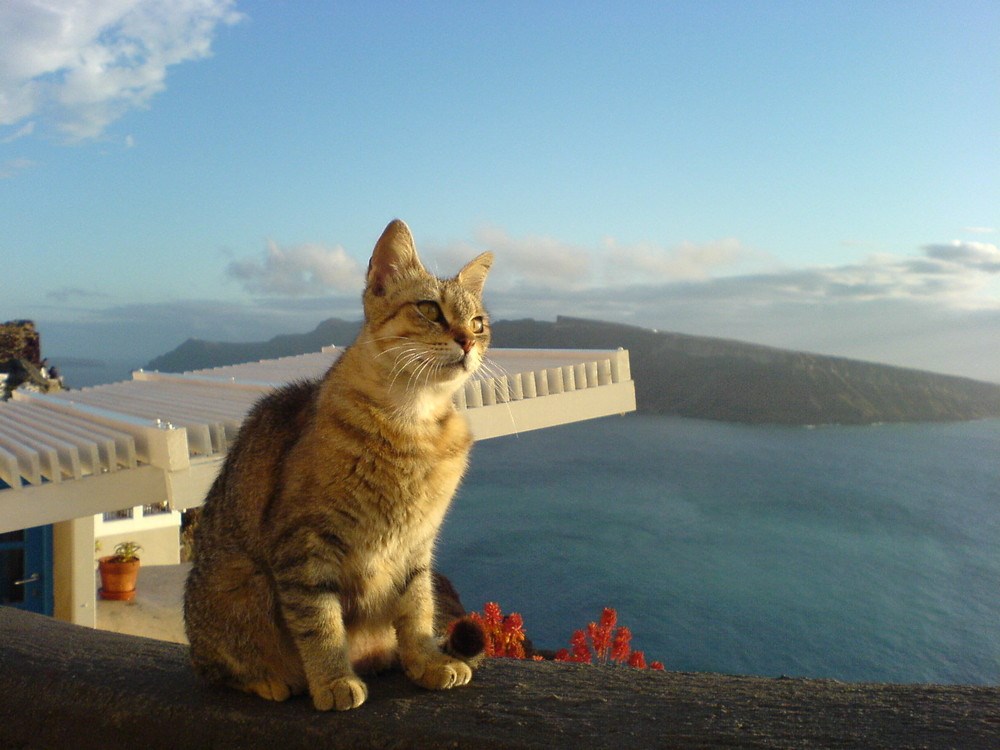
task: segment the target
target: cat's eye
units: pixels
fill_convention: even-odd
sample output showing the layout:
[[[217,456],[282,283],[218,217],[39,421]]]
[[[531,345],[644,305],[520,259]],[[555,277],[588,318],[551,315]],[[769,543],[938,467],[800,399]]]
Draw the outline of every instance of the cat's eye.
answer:
[[[477,334],[483,333],[485,326],[483,317],[476,317],[472,319],[471,324],[472,331]]]
[[[416,304],[418,310],[423,317],[432,322],[441,323],[445,320],[440,307],[435,301],[427,301],[421,301]]]

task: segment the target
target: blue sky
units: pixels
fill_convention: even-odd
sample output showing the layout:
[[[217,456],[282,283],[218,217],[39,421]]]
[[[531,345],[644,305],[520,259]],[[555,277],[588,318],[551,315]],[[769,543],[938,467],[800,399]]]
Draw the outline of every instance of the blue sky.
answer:
[[[10,0],[0,6],[0,319],[36,319],[46,355],[146,360],[192,337],[248,341],[309,330],[326,317],[358,318],[362,271],[381,228],[397,215],[410,224],[427,267],[446,275],[483,248],[497,253],[486,296],[494,318],[576,315],[894,363],[1000,381],[1000,6],[993,2],[344,3],[117,0],[71,2]]]

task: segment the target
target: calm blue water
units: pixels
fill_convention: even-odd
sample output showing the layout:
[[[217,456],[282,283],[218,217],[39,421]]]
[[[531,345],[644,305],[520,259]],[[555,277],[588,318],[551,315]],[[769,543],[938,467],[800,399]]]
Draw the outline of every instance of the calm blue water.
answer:
[[[72,389],[79,389],[108,383],[132,380],[131,372],[142,367],[146,360],[134,359],[117,359],[105,360],[64,357],[54,354],[47,355],[50,362],[56,366],[66,386]]]
[[[860,681],[1000,684],[1000,421],[955,424],[804,428],[761,427],[631,415],[481,442],[474,449],[472,468],[448,518],[438,550],[438,567],[452,578],[470,609],[492,599],[524,616],[527,634],[539,648],[566,646],[572,631],[599,617],[602,606],[613,606],[633,632],[633,645],[673,670],[820,677]]]

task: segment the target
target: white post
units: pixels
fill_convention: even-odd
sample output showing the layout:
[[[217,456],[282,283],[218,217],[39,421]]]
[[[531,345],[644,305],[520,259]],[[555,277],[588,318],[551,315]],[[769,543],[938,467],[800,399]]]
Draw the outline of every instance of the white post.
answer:
[[[94,549],[95,541],[93,516],[87,516],[53,524],[53,571],[54,615],[56,619],[92,628],[96,627],[96,592],[94,568]]]
[[[522,374],[517,373],[512,376],[510,381],[511,391],[511,400],[515,401],[519,401],[525,398],[523,387]]]
[[[483,396],[480,381],[476,380],[468,380],[465,385],[465,389],[466,401],[469,408],[478,408],[483,406]]]
[[[613,380],[611,360],[609,359],[603,359],[598,361],[598,385],[603,386],[610,385],[614,382]]]

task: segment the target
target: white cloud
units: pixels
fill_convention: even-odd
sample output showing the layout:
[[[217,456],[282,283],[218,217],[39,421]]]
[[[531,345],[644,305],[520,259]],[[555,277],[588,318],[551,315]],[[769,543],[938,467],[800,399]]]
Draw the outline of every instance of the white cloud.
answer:
[[[255,294],[297,296],[352,292],[360,292],[363,285],[363,270],[360,264],[340,246],[331,247],[313,243],[301,244],[285,248],[272,241],[268,241],[263,260],[235,260],[226,267],[228,276],[240,282],[246,290]]]
[[[77,287],[64,287],[52,290],[46,293],[47,298],[60,303],[64,303],[76,300],[99,299],[108,298],[107,294]]]
[[[0,179],[8,179],[12,178],[22,171],[32,168],[36,164],[32,160],[24,158],[15,158],[0,164]]]
[[[716,242],[702,243],[685,242],[673,248],[667,248],[651,243],[621,244],[612,238],[607,238],[604,243],[608,262],[607,276],[609,281],[621,283],[636,281],[657,282],[707,279],[720,270],[730,268],[747,259],[749,254],[739,241],[733,238],[727,238]]]
[[[476,230],[473,243],[455,243],[432,253],[449,272],[486,248],[497,255],[486,292],[491,297],[518,301],[509,309],[495,310],[506,315],[533,309],[566,314],[587,295],[607,310],[635,309],[634,297],[644,289],[657,296],[749,306],[755,309],[781,304],[819,305],[851,302],[906,301],[925,302],[949,310],[1000,310],[1000,249],[989,243],[960,241],[927,245],[908,255],[875,253],[860,261],[836,266],[774,269],[776,264],[763,252],[748,249],[735,237],[704,243],[684,242],[668,248],[654,243],[622,243],[610,238],[592,247],[574,245],[549,236],[514,236],[495,225]]]
[[[6,0],[0,4],[0,28],[4,29],[4,43],[0,47],[0,127],[22,125],[14,136],[40,120],[53,126],[71,141],[98,138],[107,126],[131,109],[146,107],[153,96],[164,89],[168,67],[208,56],[214,32],[219,24],[234,24],[242,17],[233,9],[235,0],[123,0]]]
[[[756,305],[795,302],[814,304],[843,301],[869,302],[880,300],[925,300],[956,309],[1000,308],[1000,300],[991,291],[992,276],[1000,272],[1000,252],[993,244],[960,242],[925,246],[921,255],[901,256],[883,253],[871,255],[865,261],[837,266],[795,268],[761,273],[718,276],[711,273],[750,258],[733,239],[721,245],[686,245],[673,252],[632,248],[611,253],[612,262],[623,262],[632,266],[619,275],[627,284],[611,284],[612,288],[652,286],[675,293],[678,289],[707,298],[737,300]]]
[[[956,240],[946,244],[933,244],[925,246],[924,250],[928,257],[937,259],[958,265],[967,268],[989,273],[1000,273],[1000,249],[996,245],[979,242],[965,242]]]
[[[458,271],[463,265],[485,250],[494,252],[498,260],[490,271],[489,286],[494,289],[521,287],[546,288],[568,290],[584,288],[593,282],[593,254],[589,249],[543,235],[513,236],[503,229],[493,225],[482,225],[473,232],[473,243],[458,242],[442,247],[427,246],[426,253],[418,241],[418,250],[429,271],[438,275],[446,276]]]
[[[581,247],[552,238],[516,238],[496,228],[474,232],[476,243],[420,248],[429,270],[450,275],[476,254],[488,248],[498,255],[484,294],[494,320],[531,317],[544,320],[566,315],[633,324],[660,330],[726,338],[958,374],[1000,382],[1000,348],[990,345],[1000,338],[1000,274],[992,267],[997,247],[972,243],[931,243],[906,255],[875,254],[861,261],[834,266],[770,270],[765,273],[728,273],[743,258],[737,242],[710,250],[710,245],[684,245],[672,250],[646,246],[627,248],[637,273],[620,275],[621,284],[606,284],[600,248]],[[109,342],[144,352],[147,359],[173,347],[189,336],[218,340],[263,340],[278,333],[307,331],[327,317],[360,320],[363,266],[339,247],[310,244],[282,247],[271,241],[261,257],[231,262],[227,273],[259,298],[242,302],[182,301],[78,312],[54,330],[62,352],[78,352],[70,346],[107,346]],[[644,259],[660,262],[669,274],[638,273]],[[688,279],[678,279],[672,263],[682,258],[693,264]],[[77,300],[80,290],[62,289],[59,298]]]
[[[504,289],[528,287],[569,291],[634,283],[658,283],[708,278],[721,271],[728,271],[749,260],[757,260],[738,240],[729,238],[707,243],[685,242],[669,249],[652,243],[622,243],[613,238],[605,238],[601,244],[590,247],[571,243],[546,235],[513,236],[504,229],[491,225],[483,225],[474,232],[472,243],[455,243],[443,248],[430,248],[428,255],[449,269],[457,269],[478,253],[488,249],[498,257],[490,275],[490,289]],[[436,265],[429,269],[438,273]]]
[[[25,137],[32,135],[34,132],[36,125],[35,121],[30,121],[12,133],[0,139],[0,143],[8,144]]]

